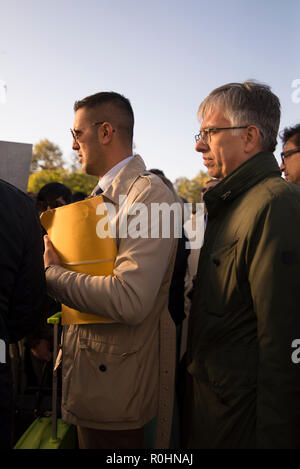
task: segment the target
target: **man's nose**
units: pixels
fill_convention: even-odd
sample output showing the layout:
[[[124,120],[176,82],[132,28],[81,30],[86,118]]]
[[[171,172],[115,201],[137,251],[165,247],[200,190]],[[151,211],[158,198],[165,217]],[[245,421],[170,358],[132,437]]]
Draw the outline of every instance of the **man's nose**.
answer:
[[[79,149],[79,145],[77,141],[73,138],[72,144],[72,148],[73,150],[77,150]]]
[[[196,144],[195,149],[198,152],[202,152],[200,153],[206,152],[209,148],[208,144],[203,143],[202,139],[200,138]]]
[[[280,166],[280,169],[283,173],[285,169],[285,164],[282,162]]]

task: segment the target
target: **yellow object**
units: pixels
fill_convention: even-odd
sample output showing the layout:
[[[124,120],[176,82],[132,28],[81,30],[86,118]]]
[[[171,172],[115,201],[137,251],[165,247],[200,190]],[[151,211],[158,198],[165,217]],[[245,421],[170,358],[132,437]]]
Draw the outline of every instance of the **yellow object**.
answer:
[[[115,260],[117,252],[116,244],[111,232],[109,225],[106,211],[102,196],[98,196],[44,212],[41,216],[41,222],[54,246],[54,247],[62,262],[62,266],[74,272],[83,273],[95,276],[103,276],[112,275]],[[80,324],[106,322],[111,322],[110,319],[102,318],[97,315],[84,313],[68,307],[62,304],[62,324]]]

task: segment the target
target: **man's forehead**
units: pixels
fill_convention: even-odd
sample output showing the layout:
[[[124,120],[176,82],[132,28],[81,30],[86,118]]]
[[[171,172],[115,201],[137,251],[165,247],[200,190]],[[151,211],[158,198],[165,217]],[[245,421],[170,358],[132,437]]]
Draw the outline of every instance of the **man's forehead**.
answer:
[[[284,146],[283,149],[284,151],[293,149],[299,146],[296,143],[296,138],[294,136],[292,137],[288,140],[287,141]]]
[[[95,118],[96,114],[95,109],[91,109],[84,107],[78,109],[75,113],[74,117],[74,128],[76,128],[75,126],[80,126],[86,123],[89,123],[94,121],[98,119]]]
[[[74,118],[74,122],[79,122],[85,119],[86,119],[87,113],[87,109],[83,107],[84,108],[79,108],[79,109],[75,111]]]
[[[215,106],[211,106],[205,113],[201,122],[200,123],[201,128],[211,127],[216,126],[227,125],[229,121],[228,120],[225,116],[225,114],[222,108]]]

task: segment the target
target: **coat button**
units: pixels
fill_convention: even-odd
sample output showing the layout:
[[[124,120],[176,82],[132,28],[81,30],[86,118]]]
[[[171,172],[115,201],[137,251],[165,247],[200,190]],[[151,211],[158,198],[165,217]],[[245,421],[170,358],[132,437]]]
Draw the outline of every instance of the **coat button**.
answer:
[[[99,367],[99,369],[101,372],[105,372],[107,369],[105,365],[103,364],[102,363]]]

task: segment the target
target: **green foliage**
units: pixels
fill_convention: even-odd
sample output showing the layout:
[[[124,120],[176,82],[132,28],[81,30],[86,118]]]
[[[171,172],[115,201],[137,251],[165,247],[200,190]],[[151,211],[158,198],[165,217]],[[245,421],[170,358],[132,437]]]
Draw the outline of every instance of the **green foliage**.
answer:
[[[31,162],[31,173],[40,170],[50,170],[63,169],[64,165],[62,156],[62,152],[58,146],[52,142],[46,139],[40,141],[34,145]]]
[[[180,178],[176,179],[174,186],[175,186],[177,192],[180,196],[185,198],[189,202],[196,203],[202,202],[202,197],[201,190],[206,182],[210,178],[206,172],[200,171],[198,175],[194,178],[190,180],[191,179],[185,178]]]
[[[38,193],[41,188],[46,184],[52,182],[59,182],[67,186],[73,193],[79,191],[83,191],[89,195],[92,191],[98,181],[97,177],[88,175],[80,171],[72,172],[62,169],[56,169],[52,170],[41,170],[30,175],[28,185],[28,192]]]
[[[64,182],[65,185],[70,188],[73,193],[79,191],[85,192],[89,195],[92,191],[98,182],[100,180],[95,176],[89,175],[81,171],[75,171],[77,172],[72,172],[68,173],[68,178],[67,176],[66,182]]]

